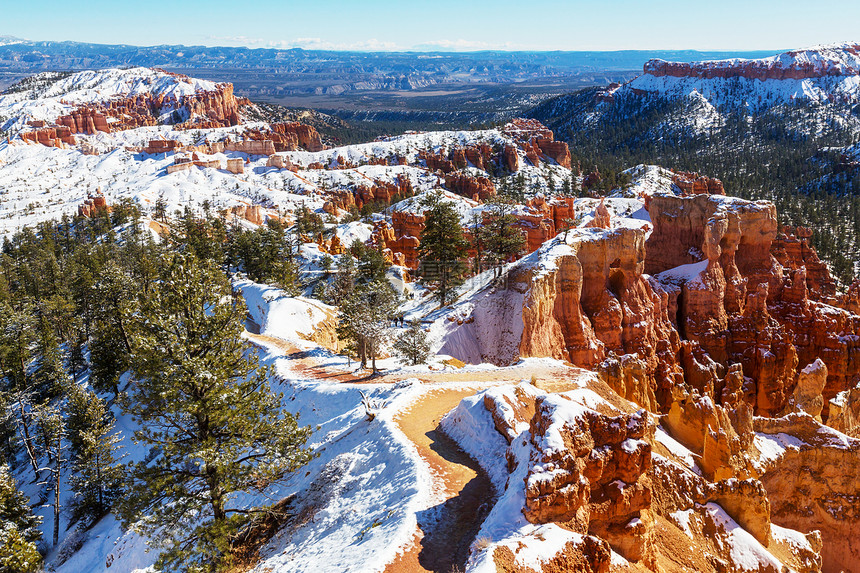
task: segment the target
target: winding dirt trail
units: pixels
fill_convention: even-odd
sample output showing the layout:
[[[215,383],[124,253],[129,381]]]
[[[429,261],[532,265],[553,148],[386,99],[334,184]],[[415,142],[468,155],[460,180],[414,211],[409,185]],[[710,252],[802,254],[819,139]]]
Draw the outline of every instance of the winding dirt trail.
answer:
[[[462,569],[469,555],[469,548],[490,508],[493,494],[490,480],[475,461],[462,451],[456,443],[440,430],[439,421],[463,399],[488,386],[502,382],[518,382],[527,379],[549,391],[562,391],[577,386],[573,381],[584,371],[573,366],[521,365],[485,371],[446,371],[413,373],[383,373],[374,377],[328,368],[308,352],[282,339],[248,332],[246,336],[252,342],[264,347],[275,347],[291,360],[291,369],[304,377],[334,382],[357,383],[393,383],[410,378],[417,378],[425,383],[436,383],[406,409],[396,416],[395,422],[408,439],[414,443],[419,454],[428,465],[434,481],[434,506],[418,513],[418,527],[412,545],[388,564],[384,573],[404,573],[423,572],[448,573]],[[440,387],[437,383],[452,383],[450,388]]]
[[[383,370],[376,376],[372,376],[368,370],[366,374],[358,371],[345,371],[338,369],[331,369],[321,363],[309,352],[289,342],[279,338],[246,332],[246,336],[249,341],[265,347],[277,347],[291,362],[291,370],[308,378],[332,382],[366,383],[373,384],[395,383],[407,379],[417,379],[425,383],[468,383],[475,386],[483,382],[490,383],[518,383],[523,380],[531,380],[538,386],[551,391],[563,391],[556,388],[565,381],[574,379],[586,371],[574,366],[556,366],[541,364],[529,364],[495,368],[491,370],[469,370],[461,371],[448,369],[428,372],[388,372]]]
[[[469,548],[491,506],[493,492],[490,480],[474,461],[458,447],[456,443],[439,430],[439,420],[464,398],[475,393],[476,387],[465,389],[432,389],[394,419],[397,425],[416,446],[419,454],[429,466],[434,479],[436,505],[418,514],[418,528],[413,545],[388,565],[386,573],[429,572],[447,573],[457,568],[462,568],[469,556]]]

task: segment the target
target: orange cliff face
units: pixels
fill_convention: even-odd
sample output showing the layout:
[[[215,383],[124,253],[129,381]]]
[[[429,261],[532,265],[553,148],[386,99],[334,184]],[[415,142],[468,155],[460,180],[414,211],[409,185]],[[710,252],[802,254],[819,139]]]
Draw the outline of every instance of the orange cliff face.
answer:
[[[102,213],[111,213],[111,206],[107,204],[106,198],[100,193],[89,197],[78,207],[78,216],[90,218],[98,215]]]
[[[860,448],[832,441],[816,420],[820,418],[844,431],[857,431],[847,402],[836,397],[853,391],[860,381],[860,316],[822,301],[831,298],[832,279],[807,243],[807,232],[778,234],[775,209],[768,203],[735,202],[733,206],[703,195],[691,197],[653,197],[648,206],[655,227],[647,246],[647,270],[655,273],[689,261],[691,251],[704,254],[704,269],[672,292],[676,328],[699,349],[698,361],[685,361],[685,379],[704,395],[709,395],[737,421],[738,405],[747,405],[759,418],[741,425],[762,435],[796,435],[801,448],[787,450],[762,468],[752,470],[767,488],[775,523],[805,531],[822,530],[824,571],[860,569],[860,547],[857,543],[856,515],[860,515],[860,502],[851,492],[859,488]],[[714,465],[735,466],[735,471],[743,471],[744,463],[730,460],[739,452],[727,439],[710,447],[719,459]],[[710,431],[698,430],[706,439]],[[809,414],[797,418],[798,410]],[[839,511],[832,511],[836,499]]]
[[[475,177],[456,172],[446,175],[444,179],[445,187],[462,196],[473,199],[483,201],[488,199],[496,194],[495,186],[489,178],[485,177]]]
[[[474,183],[474,178],[458,171],[470,166],[487,171],[492,167],[514,173],[520,169],[519,149],[533,166],[540,166],[542,162],[552,161],[566,168],[571,169],[571,156],[567,142],[555,141],[553,132],[538,121],[518,118],[513,120],[502,128],[503,133],[514,140],[514,144],[505,145],[481,143],[461,147],[453,146],[448,149],[433,151],[421,150],[418,157],[426,164],[428,169],[446,175],[446,187],[467,197],[472,197],[478,186],[487,186]]]
[[[545,242],[554,237],[562,230],[570,226],[575,216],[574,197],[560,197],[547,201],[539,197],[528,202],[525,212],[516,212],[514,226],[520,229],[526,240],[526,252],[531,253],[540,248]],[[425,218],[422,214],[411,213],[403,211],[394,211],[391,215],[391,224],[394,232],[395,240],[385,244],[395,253],[400,253],[407,267],[414,270],[418,264],[417,252],[420,245],[420,238],[424,228]],[[362,204],[362,196],[359,191],[355,197],[349,192],[342,193],[330,197],[326,204],[325,211],[333,213],[335,207],[339,209],[347,209],[352,206]],[[405,187],[399,178],[397,188],[389,191],[395,191],[404,197],[412,194],[411,185]],[[472,230],[464,228],[464,234],[470,238]],[[375,195],[380,198],[385,195]]]
[[[260,129],[248,129],[243,133],[247,140],[263,143],[272,151],[261,154],[271,155],[276,152],[291,151],[302,149],[313,152],[320,151],[324,148],[320,135],[314,127],[296,122],[270,124],[268,128]]]
[[[718,179],[702,176],[696,173],[686,172],[675,172],[672,177],[672,182],[681,190],[682,195],[711,194],[724,195],[725,193],[722,182]]]
[[[722,208],[724,204],[705,195],[686,198],[655,195],[648,204],[654,230],[648,242],[647,272],[654,274],[684,264],[695,262],[691,253],[701,252],[707,263],[698,279],[687,281],[673,293],[677,328],[689,339],[698,343],[711,359],[724,367],[740,362],[746,375],[755,383],[749,389],[757,414],[778,415],[784,408],[799,371],[819,358],[827,365],[828,376],[823,395],[827,400],[855,385],[860,377],[860,317],[820,301],[829,296],[833,284],[828,272],[824,274],[809,246],[777,240],[776,210],[771,203],[736,201],[737,208]],[[815,271],[811,277],[803,262],[806,257]],[[773,253],[777,253],[788,266],[783,267]]]
[[[654,558],[649,547],[652,495],[648,471],[651,467],[651,445],[641,438],[654,431],[645,410],[611,417],[589,411],[560,425],[556,411],[567,407],[568,400],[551,395],[538,397],[534,405],[535,414],[530,421],[530,438],[532,450],[525,487],[525,516],[531,523],[565,522],[578,533],[595,535],[605,540],[626,559],[646,565],[654,565]],[[554,438],[569,446],[562,450],[544,447],[548,438]]]
[[[661,425],[678,442],[695,454],[699,477],[690,477],[662,460],[624,465],[650,475],[640,491],[660,492],[658,504],[626,494],[617,500],[619,522],[611,517],[601,537],[621,547],[611,530],[638,512],[646,529],[630,537],[627,549],[647,562],[647,511],[657,505],[662,516],[714,501],[766,547],[771,548],[770,523],[823,534],[811,544],[823,549],[824,571],[860,570],[857,518],[860,514],[860,443],[834,433],[823,422],[852,435],[860,434],[860,340],[860,316],[856,312],[860,282],[840,297],[833,296],[833,280],[810,248],[806,230],[779,229],[774,205],[701,193],[685,196],[656,194],[646,202],[654,232],[626,228],[573,229],[567,241],[552,241],[513,266],[499,287],[477,295],[458,315],[452,340],[469,340],[469,352],[481,354],[463,359],[509,364],[528,356],[557,358],[594,371],[616,394],[659,416]],[[538,458],[535,465],[551,464],[559,471],[525,489],[529,520],[577,523],[589,513],[589,504],[607,494],[587,474],[590,460],[569,447],[562,458]],[[592,429],[571,427],[565,445],[596,438]],[[688,501],[669,503],[685,480],[694,494]],[[773,440],[797,440],[798,448],[765,446]],[[537,413],[532,422],[532,436],[542,435]],[[629,485],[640,482],[639,473],[620,480]],[[603,443],[602,451],[613,452],[612,442]],[[446,345],[441,351],[455,353],[455,345]],[[588,477],[589,489],[578,476]]]
[[[465,331],[450,339],[474,338],[467,355],[461,353],[463,347],[444,346],[442,350],[464,360],[508,365],[528,356],[549,357],[568,361],[583,368],[594,369],[611,355],[635,354],[641,357],[644,386],[630,391],[639,397],[639,404],[655,412],[667,410],[672,400],[672,388],[684,382],[680,362],[681,341],[670,316],[668,293],[657,283],[645,275],[645,231],[637,228],[573,229],[565,243],[563,234],[517,262],[508,272],[504,282],[497,288],[478,294],[466,316],[461,317]],[[505,325],[502,332],[496,332],[488,322],[497,320]]]
[[[66,145],[76,145],[76,140],[69,128],[65,126],[58,126],[56,127],[41,127],[35,130],[20,133],[21,139],[28,143],[34,143],[41,144],[46,146],[62,148]]]
[[[553,132],[537,120],[531,119],[515,118],[503,128],[503,132],[516,141],[520,148],[524,150],[528,159],[533,165],[538,166],[542,157],[551,159],[560,165],[569,169],[571,168],[571,157],[567,143],[555,141]]]
[[[772,506],[763,483],[754,477],[718,478],[701,471],[701,461],[692,469],[681,464],[664,445],[667,423],[619,397],[603,383],[579,379],[572,389],[556,394],[527,383],[485,391],[482,402],[495,428],[509,446],[505,453],[508,477],[504,490],[521,489],[524,517],[533,524],[556,523],[583,536],[588,543],[571,545],[544,563],[560,563],[552,571],[610,571],[610,549],[636,565],[636,570],[666,571],[683,570],[712,571],[744,570],[735,553],[739,548],[730,538],[741,530],[796,571],[820,572],[822,542],[817,530],[797,537],[789,547],[772,533]],[[698,399],[685,409],[693,417],[688,427],[727,429],[733,440],[751,444],[753,425],[751,416],[739,420],[749,425],[740,441],[724,410],[706,399]],[[717,504],[735,523],[730,530],[717,526],[709,517]],[[708,557],[703,560],[693,555],[681,557],[675,554],[679,543]],[[706,444],[719,443],[726,435],[706,432]],[[494,562],[505,563],[506,548],[495,549]],[[770,428],[757,427],[756,431],[773,432]],[[705,445],[703,461],[711,446]]]
[[[237,125],[240,120],[238,113],[239,102],[233,94],[233,84],[218,84],[215,91],[202,91],[195,94],[182,96],[178,99],[158,94],[146,93],[123,98],[117,98],[80,107],[72,113],[58,118],[57,123],[68,127],[74,133],[116,132],[139,127],[156,125],[163,109],[176,109],[175,113],[194,118],[183,124],[177,124],[181,127],[223,127]]]

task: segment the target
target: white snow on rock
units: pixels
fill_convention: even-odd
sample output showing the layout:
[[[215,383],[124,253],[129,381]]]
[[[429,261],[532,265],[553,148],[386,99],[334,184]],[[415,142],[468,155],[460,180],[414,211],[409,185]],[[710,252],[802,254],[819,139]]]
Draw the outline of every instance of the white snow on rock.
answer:
[[[38,74],[26,80],[32,87],[0,96],[0,118],[7,118],[6,123],[0,125],[0,131],[16,131],[24,127],[27,121],[38,120],[53,122],[60,116],[70,113],[82,105],[106,102],[114,98],[150,94],[164,97],[172,103],[161,110],[161,114],[169,114],[176,108],[171,106],[184,96],[206,91],[216,91],[217,84],[210,81],[180,76],[149,68],[136,67],[124,69],[86,70],[56,80],[56,73],[49,72]]]
[[[653,277],[662,285],[670,285],[675,287],[679,287],[685,284],[690,284],[690,286],[702,286],[701,276],[705,271],[709,261],[706,259],[701,261],[672,268],[657,274]]]
[[[730,552],[733,563],[741,571],[760,571],[765,570],[769,567],[776,571],[782,570],[782,564],[757,540],[748,532],[742,528],[727,514],[723,508],[714,503],[709,503],[705,505],[707,512],[719,529],[724,530],[727,535],[729,544],[731,548]]]
[[[751,111],[758,111],[772,106],[800,100],[823,104],[833,101],[856,101],[860,95],[860,59],[856,44],[833,44],[788,52],[756,60],[734,59],[690,63],[695,73],[680,77],[667,75],[659,76],[650,71],[659,69],[664,62],[657,60],[646,63],[644,73],[616,90],[615,94],[636,90],[659,94],[663,97],[700,99],[709,109],[699,115],[707,127],[707,115],[715,115],[714,107],[733,106],[738,102]],[[756,79],[754,73],[766,71],[786,76],[782,79]],[[818,77],[791,78],[792,71],[803,70],[803,75]],[[743,77],[738,74],[739,69],[748,69],[753,78]],[[727,78],[714,76],[729,74]]]
[[[338,310],[315,299],[300,297],[291,297],[279,289],[245,279],[234,280],[234,288],[241,290],[247,304],[249,315],[260,328],[260,333],[282,339],[301,346],[312,346],[310,338],[321,322],[332,318]]]
[[[489,394],[502,401],[516,402],[516,391],[534,397],[541,396],[557,405],[551,427],[547,429],[544,447],[551,448],[557,447],[557,430],[565,423],[595,407],[614,409],[608,402],[586,387],[590,376],[586,374],[580,382],[583,387],[559,394],[549,394],[529,384],[505,385],[485,390],[463,400],[460,405],[442,419],[440,425],[447,434],[457,441],[461,448],[480,464],[490,477],[499,497],[476,537],[471,557],[465,570],[470,573],[490,573],[496,571],[492,556],[496,547],[506,546],[513,552],[518,564],[540,571],[543,565],[569,542],[582,543],[582,536],[553,524],[533,525],[526,520],[522,512],[525,505],[525,479],[528,474],[530,456],[533,448],[527,424],[516,426],[520,433],[509,446],[500,433],[495,428],[493,418],[483,405],[484,396]],[[513,456],[517,461],[514,471],[508,474],[507,455]]]

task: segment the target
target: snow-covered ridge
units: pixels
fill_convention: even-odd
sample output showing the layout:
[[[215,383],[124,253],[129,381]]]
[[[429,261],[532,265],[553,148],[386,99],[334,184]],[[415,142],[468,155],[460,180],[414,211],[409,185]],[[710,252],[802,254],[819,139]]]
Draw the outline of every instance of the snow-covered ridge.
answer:
[[[661,76],[713,78],[745,77],[751,79],[801,79],[840,75],[860,75],[860,44],[851,43],[815,46],[805,49],[789,51],[766,58],[752,60],[737,58],[733,59],[687,63],[669,62],[658,59],[649,60],[644,66],[644,73],[660,77]]]
[[[186,95],[192,95],[201,91],[215,91],[217,86],[215,82],[204,80],[144,67],[121,69],[86,70],[65,77],[46,86],[35,87],[4,96],[19,100],[34,99],[61,98],[64,102],[74,104],[83,104],[99,102],[116,96],[132,96],[146,93],[176,98]],[[50,73],[33,75],[35,80],[43,76],[50,76]]]
[[[11,45],[26,43],[29,41],[11,36],[0,36],[0,46],[4,46]]]
[[[28,78],[25,85],[14,86],[0,97],[0,131],[17,131],[30,121],[54,122],[59,116],[70,113],[80,106],[109,102],[114,99],[146,95],[163,98],[164,102],[177,102],[183,97],[205,92],[216,92],[219,84],[206,80],[198,79],[150,68],[137,67],[124,69],[86,70],[57,79],[57,73],[45,72]]]
[[[805,101],[821,104],[834,103],[853,104],[860,100],[860,44],[845,43],[791,51],[760,59],[734,59],[685,63],[652,59],[644,65],[643,74],[622,86],[614,85],[601,94],[601,100],[608,101],[626,94],[653,94],[672,99],[687,98],[707,107],[743,107],[755,111],[786,103]]]

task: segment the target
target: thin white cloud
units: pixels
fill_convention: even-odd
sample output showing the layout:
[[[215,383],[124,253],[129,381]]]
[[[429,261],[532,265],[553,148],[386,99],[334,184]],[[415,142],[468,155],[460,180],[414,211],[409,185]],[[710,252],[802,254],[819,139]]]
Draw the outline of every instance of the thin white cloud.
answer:
[[[207,36],[209,45],[224,46],[240,46],[252,48],[265,48],[286,49],[299,48],[309,50],[353,51],[376,51],[380,52],[395,51],[427,51],[460,52],[491,50],[523,50],[528,48],[522,45],[508,42],[498,43],[462,39],[450,40],[445,39],[428,41],[406,47],[393,42],[375,39],[370,39],[357,42],[335,42],[317,37],[308,37],[274,41],[244,36]]]
[[[412,46],[411,50],[418,51],[451,51],[455,52],[466,51],[499,50],[512,50],[523,49],[522,47],[509,42],[499,43],[491,43],[472,40],[458,39],[456,40],[435,40],[425,42]]]
[[[343,43],[333,42],[319,38],[297,38],[289,40],[271,41],[266,43],[266,47],[283,49],[298,48],[310,50],[360,51],[397,51],[401,49],[396,43],[383,41],[375,39],[371,39],[359,42],[347,43]]]
[[[259,38],[255,38],[239,35],[237,36],[207,36],[207,41],[214,43],[213,45],[224,46],[259,47],[265,44],[266,40]]]
[[[274,41],[261,38],[253,38],[245,36],[207,36],[207,40],[211,45],[220,46],[241,46],[251,48],[265,48],[286,49],[299,48],[311,50],[358,51],[395,51],[403,49],[395,43],[372,39],[353,43],[333,42],[319,38],[298,38],[287,40],[280,40]]]

